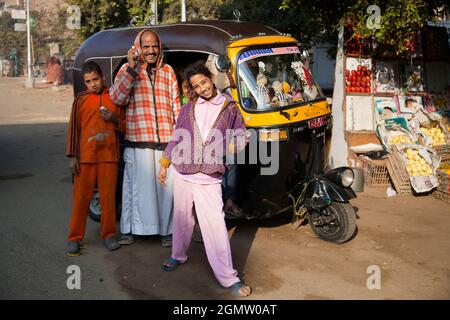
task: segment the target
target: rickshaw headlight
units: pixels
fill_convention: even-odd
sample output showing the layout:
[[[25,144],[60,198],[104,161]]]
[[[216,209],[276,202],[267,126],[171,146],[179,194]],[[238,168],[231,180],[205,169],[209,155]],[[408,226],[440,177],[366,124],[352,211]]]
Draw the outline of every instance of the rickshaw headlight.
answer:
[[[341,173],[341,182],[342,186],[346,187],[350,187],[352,184],[354,180],[354,173],[352,169],[348,168]]]
[[[259,141],[271,142],[274,141],[281,141],[288,140],[288,133],[286,128],[281,128],[283,129],[260,129],[259,132]]]

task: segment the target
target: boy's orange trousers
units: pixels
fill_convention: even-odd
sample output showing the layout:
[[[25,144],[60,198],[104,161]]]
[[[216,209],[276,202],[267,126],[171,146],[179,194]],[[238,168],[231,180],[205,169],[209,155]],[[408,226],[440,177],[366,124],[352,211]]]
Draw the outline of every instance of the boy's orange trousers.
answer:
[[[80,164],[80,174],[74,176],[73,205],[70,227],[69,241],[80,241],[84,238],[89,207],[93,194],[96,183],[97,182],[99,191],[101,210],[101,238],[105,239],[115,235],[116,231],[116,219],[115,196],[117,178],[118,162],[101,162],[99,163],[84,163]]]

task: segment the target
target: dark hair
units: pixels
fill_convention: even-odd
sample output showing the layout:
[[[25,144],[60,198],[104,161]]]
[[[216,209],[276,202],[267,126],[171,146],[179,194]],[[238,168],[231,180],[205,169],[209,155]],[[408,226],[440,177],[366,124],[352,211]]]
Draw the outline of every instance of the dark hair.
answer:
[[[206,61],[200,60],[198,61],[193,63],[186,67],[184,71],[184,79],[188,80],[189,86],[190,84],[190,78],[198,74],[202,74],[210,78],[212,77],[212,74],[210,70],[206,67],[205,62]]]
[[[87,73],[95,72],[102,77],[103,75],[102,71],[100,67],[96,62],[92,61],[87,61],[82,65],[82,69],[81,71],[82,75],[85,75]]]

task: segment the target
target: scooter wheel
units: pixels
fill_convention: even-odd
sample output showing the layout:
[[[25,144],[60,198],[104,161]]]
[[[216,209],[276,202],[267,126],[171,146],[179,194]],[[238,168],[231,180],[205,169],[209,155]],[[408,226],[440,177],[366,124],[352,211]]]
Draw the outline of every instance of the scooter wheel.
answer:
[[[345,203],[333,202],[320,212],[314,211],[308,213],[308,221],[313,232],[323,240],[340,244],[347,242],[356,232],[356,216],[354,208],[352,207],[350,203]]]

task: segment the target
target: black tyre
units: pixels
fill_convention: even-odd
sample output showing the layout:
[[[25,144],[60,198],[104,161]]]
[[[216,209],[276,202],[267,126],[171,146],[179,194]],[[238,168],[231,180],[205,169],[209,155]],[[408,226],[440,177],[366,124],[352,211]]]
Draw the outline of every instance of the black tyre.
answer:
[[[346,203],[332,202],[331,204],[320,212],[316,211],[312,211],[308,213],[308,220],[313,232],[323,240],[340,244],[349,240],[354,234],[356,230],[356,215],[354,209],[350,203]]]
[[[94,221],[99,222],[101,221],[101,206],[99,197],[99,193],[97,189],[95,189],[89,208],[88,216]],[[116,202],[116,221],[120,221],[121,213],[121,203],[117,202],[117,199]]]
[[[97,189],[94,192],[89,208],[89,216],[93,221],[100,222],[101,218],[101,206],[100,204],[99,193]]]

